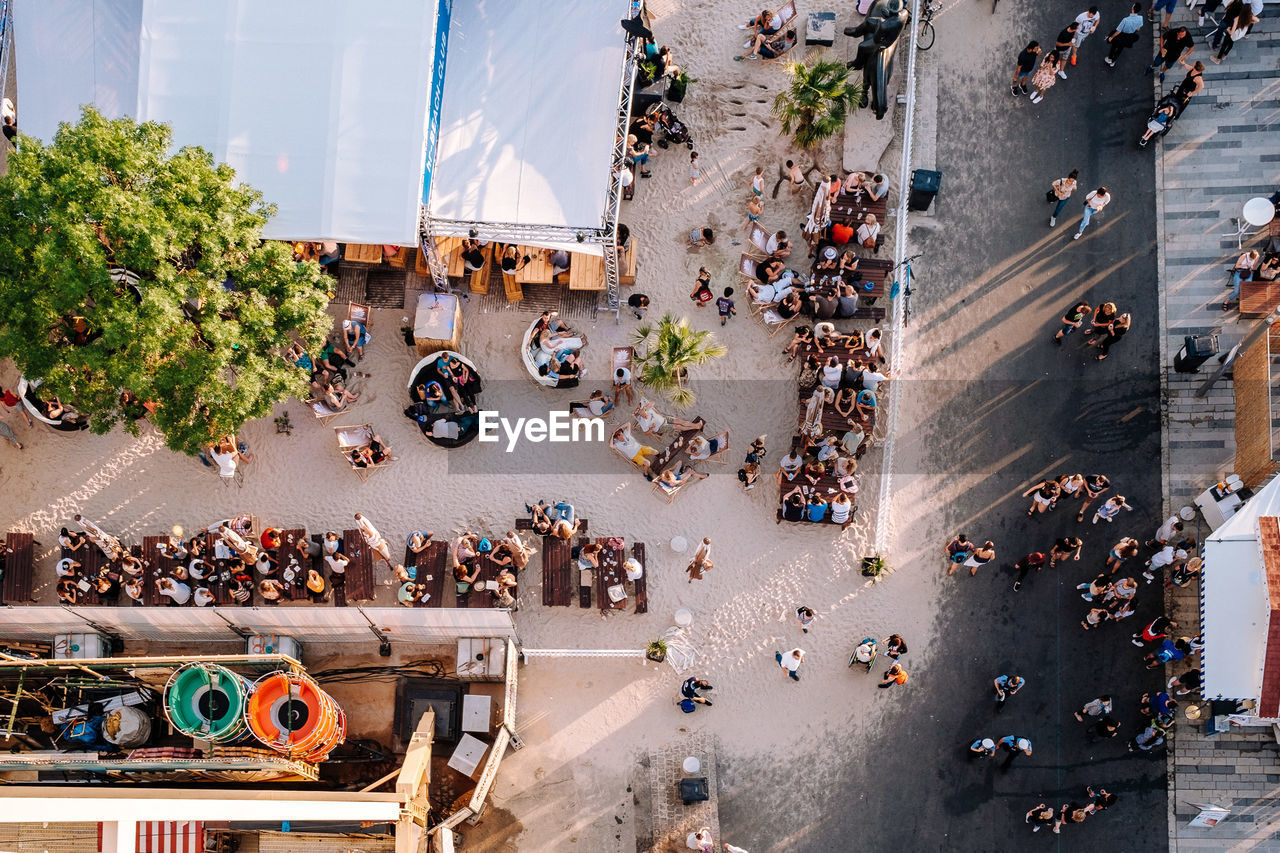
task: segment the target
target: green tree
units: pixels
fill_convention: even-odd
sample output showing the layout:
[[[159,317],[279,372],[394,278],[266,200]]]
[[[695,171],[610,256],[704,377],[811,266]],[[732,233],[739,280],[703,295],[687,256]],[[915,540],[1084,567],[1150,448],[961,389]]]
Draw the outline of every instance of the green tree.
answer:
[[[0,186],[0,290],[0,353],[64,402],[90,418],[92,431],[103,434],[119,423],[136,436],[140,402],[155,404],[150,418],[173,450],[193,454],[222,434],[235,434],[246,421],[267,415],[277,401],[306,393],[306,376],[283,361],[282,352],[295,339],[316,346],[330,327],[326,278],[314,262],[294,263],[288,245],[262,240],[261,229],[275,211],[253,187],[234,183],[234,170],[196,146],[171,152],[172,133],[168,125],[109,119],[86,107],[78,125],[62,124],[50,146],[23,136]],[[136,286],[109,274],[115,268],[136,275]]]
[[[686,407],[694,401],[695,395],[687,386],[687,369],[692,366],[701,365],[726,354],[728,348],[716,342],[710,331],[692,329],[687,318],[678,318],[667,312],[655,326],[646,323],[636,328],[634,341],[637,348],[635,357],[640,382],[666,395],[676,405]]]
[[[773,113],[781,121],[781,133],[793,135],[795,144],[803,148],[809,148],[843,130],[848,113],[863,101],[863,88],[860,82],[849,80],[847,67],[842,62],[820,61],[812,64],[796,63],[789,67],[791,78],[787,89],[777,94],[773,104]]]

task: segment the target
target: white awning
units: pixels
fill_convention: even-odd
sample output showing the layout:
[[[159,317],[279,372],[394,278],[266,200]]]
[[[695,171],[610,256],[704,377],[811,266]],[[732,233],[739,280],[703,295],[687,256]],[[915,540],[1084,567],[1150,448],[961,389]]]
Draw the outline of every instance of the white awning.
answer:
[[[1204,648],[1202,652],[1203,692],[1207,698],[1256,699],[1261,696],[1270,612],[1270,601],[1258,532],[1258,518],[1265,516],[1280,516],[1280,477],[1267,484],[1206,540],[1201,578],[1201,611]]]
[[[108,117],[128,116],[172,124],[175,146],[200,145],[279,208],[263,233],[270,238],[415,245],[422,181],[427,109],[434,59],[436,4],[417,0],[380,0],[376,10],[344,0],[203,0],[41,0],[14,5],[20,129],[30,135],[50,142],[59,122],[76,122],[82,104],[93,103]]]
[[[428,209],[433,218],[461,221],[601,228],[606,211],[626,43],[620,20],[630,16],[628,0],[468,0],[454,5],[439,131],[439,139]]]

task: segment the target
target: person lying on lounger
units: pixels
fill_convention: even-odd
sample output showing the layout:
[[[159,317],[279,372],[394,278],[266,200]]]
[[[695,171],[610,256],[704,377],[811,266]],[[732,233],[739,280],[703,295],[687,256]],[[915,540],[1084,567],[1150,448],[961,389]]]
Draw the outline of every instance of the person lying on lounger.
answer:
[[[669,489],[675,489],[695,479],[705,479],[709,475],[697,471],[690,467],[677,463],[676,465],[666,469],[657,480],[660,484]]]
[[[789,29],[785,33],[770,36],[763,33],[757,34],[754,39],[751,49],[748,53],[733,57],[737,61],[757,57],[764,59],[775,59],[787,53],[797,42],[797,34],[795,29]]]
[[[635,409],[634,414],[641,431],[647,434],[654,435],[661,433],[667,424],[667,418],[657,410],[656,406],[650,401],[642,398],[640,405]]]
[[[571,402],[568,408],[573,415],[584,418],[595,417],[601,417],[612,410],[614,406],[613,398],[597,388],[588,400]]]
[[[687,452],[690,459],[697,461],[706,460],[723,449],[723,439],[718,437],[708,439],[701,435],[695,435],[687,445]]]
[[[650,457],[658,453],[657,449],[644,445],[632,436],[630,424],[617,428],[611,437],[610,444],[615,450],[641,468],[648,469]]]

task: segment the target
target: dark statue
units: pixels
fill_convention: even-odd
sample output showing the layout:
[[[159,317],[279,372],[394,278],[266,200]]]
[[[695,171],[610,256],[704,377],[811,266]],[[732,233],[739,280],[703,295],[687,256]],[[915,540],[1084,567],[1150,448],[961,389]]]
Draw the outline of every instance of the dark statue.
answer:
[[[864,91],[862,106],[867,106],[868,98],[878,120],[883,118],[888,107],[887,92],[896,45],[910,18],[910,13],[904,0],[875,0],[865,20],[859,26],[846,28],[843,33],[847,36],[863,38],[858,46],[856,58],[847,66],[855,70],[862,70]]]

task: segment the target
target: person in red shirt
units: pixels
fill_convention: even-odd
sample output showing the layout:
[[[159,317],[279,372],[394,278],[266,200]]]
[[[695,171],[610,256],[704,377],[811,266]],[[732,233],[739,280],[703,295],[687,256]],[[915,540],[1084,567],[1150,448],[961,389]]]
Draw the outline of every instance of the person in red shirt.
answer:
[[[16,410],[23,418],[29,427],[33,425],[30,417],[23,406],[21,399],[13,390],[7,389],[0,389],[0,401],[10,410]]]

